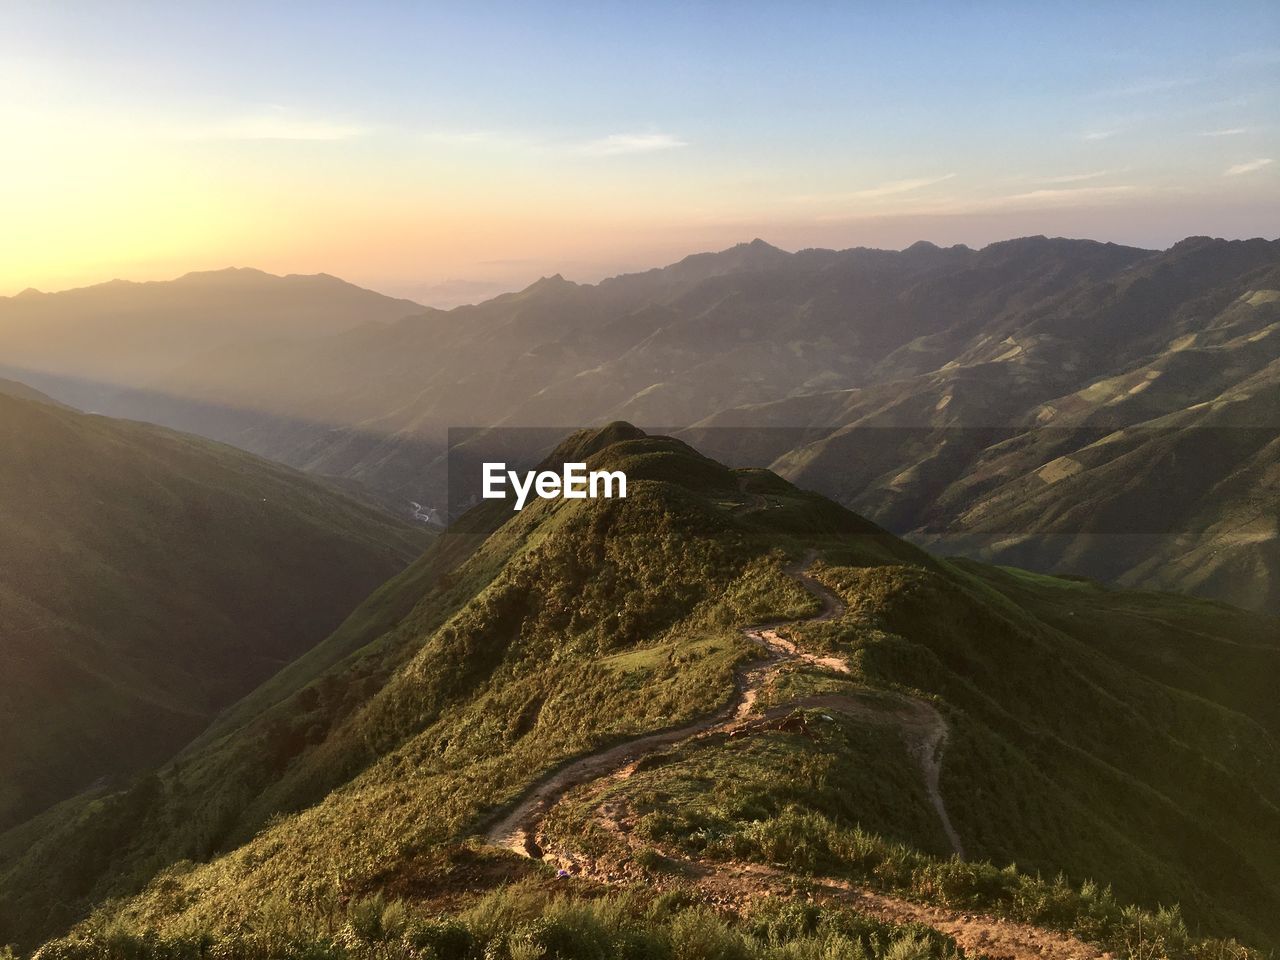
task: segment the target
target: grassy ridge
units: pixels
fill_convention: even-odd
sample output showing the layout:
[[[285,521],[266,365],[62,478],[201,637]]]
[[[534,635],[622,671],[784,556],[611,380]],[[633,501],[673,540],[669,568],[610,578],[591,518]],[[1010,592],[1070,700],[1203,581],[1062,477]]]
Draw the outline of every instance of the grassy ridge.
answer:
[[[782,569],[783,562],[817,548],[828,561],[820,575],[849,602],[846,618],[796,629],[803,645],[845,653],[855,668],[848,679],[795,669],[769,695],[775,699],[850,685],[911,692],[932,699],[951,724],[941,789],[970,854],[998,864],[946,868],[945,843],[904,747],[889,731],[835,714],[808,736],[784,733],[694,748],[627,780],[627,801],[641,809],[652,841],[695,857],[757,857],[802,875],[820,869],[974,907],[1013,911],[1017,903],[1070,903],[1045,921],[1065,926],[1098,914],[1118,938],[1136,916],[1124,903],[1182,900],[1193,928],[1274,943],[1275,888],[1265,839],[1251,848],[1243,839],[1271,827],[1279,764],[1263,697],[1246,689],[1223,703],[1209,697],[1248,661],[1215,664],[1188,651],[1195,632],[1205,632],[1250,655],[1267,656],[1273,622],[1222,607],[1103,591],[1091,585],[938,562],[832,504],[759,472],[730,472],[679,443],[615,427],[604,437],[576,437],[560,455],[629,471],[628,500],[539,502],[517,515],[474,517],[475,538],[434,545],[428,557],[349,621],[329,652],[297,667],[210,738],[145,784],[47,819],[25,847],[0,839],[5,935],[30,942],[98,905],[76,936],[228,937],[280,921],[313,932],[379,894],[413,916],[469,907],[478,891],[506,885],[513,874],[469,853],[469,840],[547,770],[613,742],[710,713],[732,696],[734,666],[754,654],[738,632],[743,624],[812,613],[813,600]],[[1182,658],[1159,656],[1157,635],[1121,656],[1130,626],[1116,612],[1135,606],[1181,629]],[[1145,942],[1150,956],[1215,955],[1166,915],[1160,947]],[[566,841],[593,844],[590,806],[556,811]],[[1061,892],[1035,875],[1066,875]],[[384,629],[414,593],[413,608]],[[1114,897],[1085,882],[1114,883]]]
[[[794,630],[805,647],[843,653],[855,668],[849,677],[793,668],[782,676],[768,698],[778,704],[813,694],[865,695],[868,686],[922,695],[943,709],[951,726],[940,787],[969,857],[1049,879],[1061,875],[1074,890],[1100,880],[1124,902],[1152,909],[1178,902],[1192,928],[1274,943],[1280,753],[1265,718],[1272,705],[1245,695],[1234,708],[1152,679],[1107,653],[1116,646],[1133,647],[1128,621],[1105,616],[1109,608],[1160,606],[1160,596],[1115,593],[1077,582],[1024,577],[967,563],[963,572],[950,568],[828,566],[821,575],[850,602],[846,618]],[[559,811],[558,836],[599,856],[609,845],[591,825],[594,808],[607,800],[632,810],[639,833],[695,857],[753,857],[801,871],[834,872],[915,892],[936,887],[928,860],[898,847],[937,857],[951,852],[922,790],[917,764],[891,729],[837,712],[811,711],[804,735],[780,734],[682,750],[627,779],[606,796],[591,794]],[[1268,650],[1273,626],[1267,619],[1204,602],[1169,597],[1163,614],[1186,629],[1213,617],[1245,658]],[[1027,894],[993,870],[985,896],[979,883],[959,882],[958,906],[997,906]],[[1228,661],[1213,671],[1199,659],[1180,677],[1186,687],[1227,684],[1236,665]],[[1095,592],[1100,609],[1084,616]],[[1056,613],[1067,626],[1049,626]]]

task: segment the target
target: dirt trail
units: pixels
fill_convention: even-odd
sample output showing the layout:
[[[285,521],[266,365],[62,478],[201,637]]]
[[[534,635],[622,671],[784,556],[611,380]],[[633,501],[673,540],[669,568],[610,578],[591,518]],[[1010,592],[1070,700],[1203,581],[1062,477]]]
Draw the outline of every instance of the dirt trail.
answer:
[[[757,714],[759,694],[784,662],[801,662],[838,673],[849,673],[849,666],[843,658],[807,653],[777,632],[784,626],[825,621],[844,616],[843,600],[803,570],[813,561],[812,553],[786,571],[820,599],[824,608],[815,616],[799,621],[783,621],[745,628],[742,635],[763,649],[767,657],[739,669],[736,679],[737,694],[728,706],[711,716],[677,727],[635,738],[575,760],[539,781],[508,814],[486,831],[487,841],[533,856],[539,855],[533,829],[553,806],[573,787],[627,770],[636,761],[656,750],[700,737],[753,732],[799,709],[832,709],[874,722],[890,723],[900,728],[910,750],[919,762],[928,795],[954,851],[963,857],[963,847],[950,821],[939,788],[942,752],[947,739],[947,723],[930,703],[894,693],[872,692],[857,696],[831,695],[794,699]]]
[[[815,878],[804,892],[816,901],[840,904],[881,919],[900,924],[921,923],[951,936],[971,956],[985,956],[998,960],[1113,960],[1112,955],[1069,934],[982,914],[929,905],[878,892],[847,881],[829,878]],[[762,896],[794,896],[794,878],[774,868],[752,864],[724,864],[698,878],[697,887],[715,902],[740,909]]]
[[[743,726],[752,715],[761,690],[783,661],[798,659],[846,672],[849,666],[837,658],[820,658],[799,652],[794,644],[778,636],[777,629],[793,621],[781,621],[745,629],[742,634],[764,649],[766,657],[739,669],[736,678],[736,695],[729,705],[711,716],[677,727],[638,737],[573,761],[539,781],[509,813],[489,828],[485,835],[488,842],[527,853],[531,830],[557,801],[573,787],[615,773],[656,750],[701,736],[733,731]],[[800,571],[798,565],[787,572],[800,579],[823,600],[824,610],[806,623],[827,620],[844,614],[844,606],[837,596]],[[765,716],[795,709],[796,703],[770,710]]]
[[[737,694],[730,704],[713,715],[682,726],[641,736],[575,760],[539,781],[508,814],[485,832],[485,841],[537,859],[545,859],[607,883],[627,879],[543,848],[538,828],[550,809],[573,788],[594,781],[629,778],[638,760],[663,748],[716,735],[736,736],[786,725],[786,719],[801,709],[826,709],[898,727],[919,765],[930,802],[955,853],[963,858],[963,845],[948,815],[939,787],[942,759],[949,731],[945,720],[932,704],[897,692],[872,690],[851,695],[831,694],[797,699],[757,712],[760,693],[784,663],[801,662],[839,673],[851,672],[844,659],[807,653],[777,632],[785,626],[831,620],[844,615],[845,606],[838,596],[804,571],[814,558],[812,553],[786,571],[822,601],[823,611],[809,619],[766,624],[744,629],[742,635],[764,649],[765,658],[739,669],[736,679]],[[816,896],[839,900],[872,915],[895,922],[921,921],[954,937],[967,952],[1013,960],[1089,960],[1109,955],[1068,935],[1000,919],[935,907],[876,892],[839,879],[814,880]],[[794,878],[772,868],[749,864],[690,864],[686,865],[699,887],[718,902],[729,904],[788,889]],[[621,812],[609,805],[601,810],[603,826],[629,842],[629,829],[620,823]]]

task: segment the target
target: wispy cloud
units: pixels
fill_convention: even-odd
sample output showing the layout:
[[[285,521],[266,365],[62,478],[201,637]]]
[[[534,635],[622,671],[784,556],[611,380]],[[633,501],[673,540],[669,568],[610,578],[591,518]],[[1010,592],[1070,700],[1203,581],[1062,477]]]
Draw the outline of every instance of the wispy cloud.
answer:
[[[1096,200],[1132,194],[1136,188],[1131,185],[1115,185],[1068,188],[1045,188],[996,198],[999,203],[1015,204],[1028,203],[1041,203],[1054,204],[1062,202],[1076,202],[1084,200]]]
[[[1115,136],[1119,131],[1111,129],[1109,130],[1100,130],[1088,131],[1081,135],[1081,139],[1089,142],[1106,140]]]
[[[956,172],[938,176],[906,179],[885,182],[873,187],[855,191],[778,196],[777,201],[786,204],[796,204],[808,207],[817,206],[846,208],[818,217],[819,220],[838,220],[851,215],[847,208],[851,204],[865,212],[866,208],[857,201],[892,199],[895,205],[912,207],[922,204],[952,203],[955,198],[941,198],[919,193],[928,187],[951,180],[956,177]]]
[[[1098,179],[1107,175],[1109,171],[1104,170],[1086,173],[1070,174],[1051,177],[1039,178],[1038,182],[1049,184],[1067,184],[1088,181]]]
[[[1224,137],[1241,135],[1248,132],[1248,128],[1239,127],[1231,128],[1200,132],[1200,136],[1205,137]]]
[[[561,155],[585,157],[609,157],[660,152],[688,146],[687,141],[668,133],[656,132],[637,132],[619,133],[584,141],[560,140],[516,132],[485,130],[434,130],[422,135],[427,142],[448,147],[479,147],[502,151],[518,151],[547,155]]]
[[[180,132],[181,139],[196,140],[262,141],[272,140],[291,141],[335,141],[348,140],[367,135],[371,131],[365,126],[325,119],[297,117],[282,110],[272,110],[218,119],[185,127]]]
[[[872,188],[857,191],[849,195],[852,198],[871,199],[896,195],[911,192],[953,179],[956,176],[955,172],[940,176],[924,178],[905,179],[887,182]]]
[[[1240,163],[1227,168],[1223,175],[1230,176],[1235,176],[1242,175],[1258,171],[1268,166],[1274,162],[1273,158],[1260,158],[1249,161]]]
[[[1120,204],[1152,195],[1152,188],[1136,185],[1119,185],[1045,188],[1011,194],[989,195],[951,196],[932,199],[911,197],[912,202],[919,199],[920,203],[913,203],[905,213],[915,216],[925,215],[948,216],[1094,207],[1112,204]],[[868,217],[868,211],[851,212],[846,210],[815,217],[819,221],[843,221]]]
[[[623,133],[615,134],[576,145],[572,150],[587,156],[603,157],[657,152],[681,148],[688,145],[687,141],[667,133],[652,132],[648,133]]]

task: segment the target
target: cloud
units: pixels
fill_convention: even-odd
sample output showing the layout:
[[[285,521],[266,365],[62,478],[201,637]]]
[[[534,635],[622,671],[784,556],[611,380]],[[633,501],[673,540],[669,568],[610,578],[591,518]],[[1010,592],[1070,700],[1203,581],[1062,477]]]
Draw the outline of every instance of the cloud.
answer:
[[[853,201],[894,197],[901,203],[910,203],[931,202],[927,197],[903,196],[936,184],[951,180],[956,177],[956,172],[940,176],[889,181],[874,187],[850,192],[815,194],[804,194],[778,198],[779,202],[809,205],[817,204],[828,205],[846,204]]]
[[[1039,182],[1049,184],[1063,184],[1087,181],[1097,179],[1107,175],[1110,172],[1105,170],[1087,173],[1073,174],[1043,178],[1039,178]]]
[[[1133,199],[1153,195],[1157,192],[1147,186],[1127,185],[1048,188],[1004,195],[978,196],[952,196],[934,199],[921,198],[921,204],[912,204],[907,214],[913,216],[951,216],[999,214],[1104,205],[1114,203],[1124,203]],[[817,217],[818,221],[838,222],[864,218],[868,215],[864,210],[856,214],[845,211]]]
[[[1102,200],[1134,193],[1136,189],[1133,185],[1116,185],[1069,188],[1047,188],[994,198],[996,205],[1031,203],[1049,205],[1068,204],[1091,200]]]
[[[1223,174],[1227,176],[1236,176],[1251,173],[1263,169],[1275,161],[1271,158],[1261,158],[1241,163],[1229,167]]]
[[[955,177],[956,173],[951,173],[941,176],[926,178],[905,179],[887,182],[875,187],[857,191],[849,195],[851,198],[871,199],[895,195],[914,191],[946,181]]]
[[[509,152],[518,151],[532,154],[589,157],[606,157],[659,152],[688,146],[686,141],[670,134],[655,132],[615,134],[587,141],[558,140],[526,133],[482,130],[434,130],[421,135],[426,142],[446,147],[476,147]]]
[[[662,133],[619,133],[583,143],[576,146],[572,151],[589,156],[604,157],[659,152],[688,146],[687,142],[670,134]]]
[[[340,141],[364,136],[370,132],[367,127],[328,120],[296,117],[279,110],[220,119],[188,127],[181,132],[181,138],[191,140],[265,141],[269,140],[292,141]]]
[[[1102,130],[1100,131],[1090,131],[1083,134],[1081,139],[1089,142],[1106,140],[1115,136],[1118,131],[1114,130]]]
[[[1248,132],[1248,128],[1241,127],[1231,128],[1201,132],[1199,136],[1208,137],[1221,137],[1241,135]]]

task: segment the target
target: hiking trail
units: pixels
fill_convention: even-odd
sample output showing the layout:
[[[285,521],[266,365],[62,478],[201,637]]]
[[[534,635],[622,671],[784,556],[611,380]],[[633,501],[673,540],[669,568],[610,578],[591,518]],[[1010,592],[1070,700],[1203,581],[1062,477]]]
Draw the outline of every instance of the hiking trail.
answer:
[[[759,696],[783,665],[799,663],[845,675],[852,672],[844,658],[808,653],[778,633],[781,628],[831,620],[845,615],[845,603],[832,591],[805,571],[816,555],[812,551],[785,570],[821,601],[822,611],[810,618],[745,627],[741,634],[764,651],[763,658],[736,669],[736,695],[716,714],[677,727],[642,735],[576,759],[538,780],[508,813],[485,830],[485,841],[531,858],[561,864],[572,872],[611,884],[630,879],[602,869],[592,862],[555,852],[539,828],[549,812],[571,789],[605,779],[623,780],[632,775],[638,761],[662,749],[721,735],[735,737],[787,726],[797,710],[830,709],[865,721],[896,726],[918,765],[931,806],[955,855],[964,858],[963,844],[950,819],[940,789],[941,763],[949,735],[946,720],[930,702],[893,691],[869,690],[852,694],[829,694],[798,698],[758,711]],[[815,878],[815,895],[847,904],[870,915],[897,923],[922,922],[952,936],[967,952],[1012,960],[1087,960],[1110,956],[1067,934],[1002,919],[915,902],[838,879]],[[717,902],[730,906],[769,893],[784,892],[793,879],[777,868],[745,863],[689,863],[697,887]],[[619,811],[607,804],[600,809],[600,825],[630,845],[630,830],[618,820]]]

